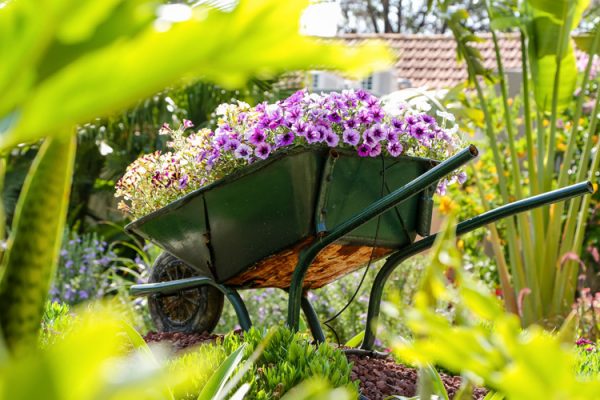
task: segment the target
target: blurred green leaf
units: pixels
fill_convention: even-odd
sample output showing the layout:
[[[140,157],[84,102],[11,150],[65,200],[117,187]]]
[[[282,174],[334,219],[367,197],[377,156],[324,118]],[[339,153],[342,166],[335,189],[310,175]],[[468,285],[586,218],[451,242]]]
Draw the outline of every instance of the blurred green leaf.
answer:
[[[211,400],[217,398],[221,395],[221,392],[226,384],[228,379],[232,376],[236,369],[243,359],[246,346],[246,344],[243,344],[224,360],[223,362],[207,382],[198,396],[198,400]]]
[[[227,87],[241,86],[251,76],[269,76],[287,70],[318,68],[334,68],[356,75],[366,74],[373,69],[387,67],[393,58],[383,45],[370,43],[354,49],[337,43],[301,36],[299,32],[299,19],[306,2],[257,1],[242,0],[232,12],[203,8],[195,9],[188,20],[177,23],[154,19],[152,2],[138,0],[130,4],[123,0],[81,5],[79,1],[65,0],[58,6],[39,10],[27,1],[9,2],[0,14],[0,42],[15,44],[0,52],[5,65],[0,76],[0,90],[12,93],[0,99],[0,116],[15,111],[16,119],[11,127],[0,136],[0,148],[7,148],[22,142],[35,140],[48,133],[58,132],[75,124],[122,109],[140,98],[146,97],[177,81],[197,77],[215,82]],[[57,21],[69,21],[66,26]],[[44,68],[49,60],[52,66]],[[38,67],[43,73],[38,76]]]
[[[363,330],[356,335],[354,336],[345,343],[345,346],[350,347],[357,347],[361,344],[363,339],[364,339],[365,331]]]
[[[26,179],[18,204],[12,231],[7,244],[7,252],[3,260],[4,273],[0,282],[0,327],[11,352],[24,351],[36,346],[38,333],[52,276],[54,272],[65,222],[77,140],[73,136],[69,138],[49,138],[43,144]]]

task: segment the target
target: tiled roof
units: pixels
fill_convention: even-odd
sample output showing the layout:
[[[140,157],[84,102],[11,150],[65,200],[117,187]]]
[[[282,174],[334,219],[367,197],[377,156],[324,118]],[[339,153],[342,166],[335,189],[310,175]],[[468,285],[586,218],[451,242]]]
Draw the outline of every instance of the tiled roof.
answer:
[[[398,56],[395,66],[397,78],[409,80],[412,87],[425,87],[429,89],[439,89],[452,87],[464,81],[467,77],[467,71],[465,63],[457,60],[456,44],[453,36],[441,35],[430,35],[418,34],[414,35],[398,34],[348,34],[341,37],[351,43],[357,43],[369,39],[380,39],[385,41]],[[505,71],[521,70],[520,43],[519,36],[515,34],[506,34],[499,37],[500,49],[504,64]],[[494,47],[490,34],[487,40],[476,45],[483,57],[485,67],[495,70],[496,66]]]

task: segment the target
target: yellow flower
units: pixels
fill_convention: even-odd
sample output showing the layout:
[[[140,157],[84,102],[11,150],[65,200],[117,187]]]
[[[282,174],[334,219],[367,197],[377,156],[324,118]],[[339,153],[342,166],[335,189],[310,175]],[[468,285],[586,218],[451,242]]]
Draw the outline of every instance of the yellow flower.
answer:
[[[440,213],[444,215],[448,215],[449,214],[457,208],[456,204],[451,200],[449,196],[442,196],[440,200],[439,209]]]

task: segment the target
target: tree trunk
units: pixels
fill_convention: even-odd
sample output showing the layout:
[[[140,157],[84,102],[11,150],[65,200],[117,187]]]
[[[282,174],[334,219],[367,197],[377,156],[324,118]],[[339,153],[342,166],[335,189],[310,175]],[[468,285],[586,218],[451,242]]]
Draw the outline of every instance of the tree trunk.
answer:
[[[390,18],[390,7],[389,0],[382,0],[383,11],[384,31],[386,33],[394,33],[391,23],[389,16]]]
[[[401,33],[402,32],[403,18],[403,0],[398,0],[397,19],[397,33]]]
[[[375,33],[379,33],[379,29],[377,23],[377,18],[376,11],[372,4],[371,0],[367,0],[367,11],[373,25],[374,31]]]

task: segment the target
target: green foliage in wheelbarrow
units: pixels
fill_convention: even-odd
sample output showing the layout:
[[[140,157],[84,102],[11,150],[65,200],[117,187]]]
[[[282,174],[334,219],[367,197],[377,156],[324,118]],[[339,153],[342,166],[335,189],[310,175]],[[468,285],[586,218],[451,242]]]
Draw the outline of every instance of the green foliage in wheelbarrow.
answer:
[[[561,330],[554,334],[545,331],[536,325],[522,330],[518,316],[505,312],[500,301],[481,285],[473,280],[462,268],[460,254],[456,248],[452,219],[438,241],[432,253],[431,262],[424,275],[420,288],[414,299],[414,307],[407,312],[408,323],[414,334],[415,340],[410,343],[399,338],[393,347],[395,352],[401,359],[417,365],[433,364],[461,373],[476,383],[483,384],[509,399],[587,399],[596,398],[600,392],[600,379],[587,379],[576,374],[576,358],[574,350],[574,320],[569,318]],[[457,319],[453,325],[435,310],[442,303],[456,307]],[[454,279],[449,282],[446,273],[450,267],[454,272]]]
[[[332,42],[321,42],[298,34],[299,16],[307,2],[241,1],[232,12],[225,12],[201,6],[193,10],[180,4],[157,7],[155,3],[147,0],[126,0],[95,1],[61,0],[42,2],[24,0],[2,2],[0,9],[0,42],[7,44],[0,49],[3,67],[0,73],[0,91],[5,94],[0,99],[0,151],[4,152],[21,143],[35,141],[50,135],[35,163],[41,168],[33,168],[19,205],[19,210],[8,246],[0,284],[1,309],[0,326],[10,350],[34,346],[62,232],[75,151],[72,139],[75,125],[122,109],[172,84],[199,77],[229,87],[239,86],[252,76],[268,76],[288,69],[333,68],[362,74],[391,61],[390,53],[381,45],[366,45],[359,48],[348,48]]]

